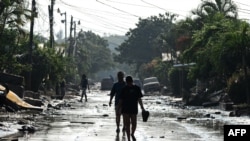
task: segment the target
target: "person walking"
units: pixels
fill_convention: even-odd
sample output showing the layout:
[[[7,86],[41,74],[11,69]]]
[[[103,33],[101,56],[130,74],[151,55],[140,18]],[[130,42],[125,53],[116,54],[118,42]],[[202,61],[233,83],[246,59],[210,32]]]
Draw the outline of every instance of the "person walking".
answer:
[[[113,97],[115,97],[115,109],[116,121],[116,125],[117,127],[116,132],[119,133],[120,131],[120,124],[121,114],[121,110],[118,110],[118,105],[120,94],[122,89],[126,84],[124,80],[124,73],[121,71],[120,70],[117,74],[117,80],[118,78],[117,82],[114,83],[110,92],[110,97],[109,106],[111,106]],[[123,129],[122,127],[123,132],[125,132],[125,128],[123,123]],[[123,122],[124,124],[124,119]]]
[[[119,101],[118,109],[121,109],[121,113],[122,113],[125,125],[127,137],[128,141],[130,141],[130,136],[131,136],[133,141],[136,141],[134,134],[136,130],[137,124],[138,105],[138,102],[140,106],[142,111],[145,111],[141,98],[143,97],[141,90],[142,89],[138,86],[133,84],[133,79],[131,76],[127,76],[126,79],[126,86],[122,89],[121,94]],[[131,131],[130,129],[130,125],[132,125],[131,127]]]
[[[65,95],[66,87],[65,80],[63,79],[60,83],[60,89],[61,95],[61,99],[63,99]]]
[[[81,83],[80,83],[82,91],[81,96],[80,102],[82,102],[83,96],[85,96],[85,102],[87,102],[87,97],[86,90],[88,89],[90,93],[90,90],[88,80],[85,74],[82,74]]]

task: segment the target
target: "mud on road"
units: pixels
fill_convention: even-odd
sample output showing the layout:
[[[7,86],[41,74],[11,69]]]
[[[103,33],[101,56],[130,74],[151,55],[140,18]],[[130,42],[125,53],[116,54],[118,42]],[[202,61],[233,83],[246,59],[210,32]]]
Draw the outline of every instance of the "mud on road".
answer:
[[[108,107],[109,96],[108,95],[109,91],[92,90],[88,95],[88,102],[79,102],[80,96],[74,93],[67,93],[67,94],[64,100],[54,100],[53,103],[56,103],[43,112],[25,111],[21,111],[17,113],[5,113],[2,111],[0,116],[1,124],[0,133],[4,130],[11,133],[2,136],[1,140],[36,141],[94,141],[126,141],[126,138],[123,133],[116,134],[115,129],[116,129],[115,122],[114,107]],[[228,116],[229,112],[220,110],[215,107],[211,108],[193,107],[183,107],[180,105],[176,105],[180,99],[176,99],[168,96],[157,96],[144,96],[143,101],[146,109],[150,111],[150,116],[147,122],[143,122],[142,119],[141,114],[138,115],[138,123],[135,135],[138,141],[163,141],[167,140],[172,141],[196,140],[203,141],[223,141],[223,125],[232,123],[249,124],[250,122],[248,117],[237,118]],[[26,129],[30,126],[30,131],[26,130],[20,131],[18,130],[25,128]]]

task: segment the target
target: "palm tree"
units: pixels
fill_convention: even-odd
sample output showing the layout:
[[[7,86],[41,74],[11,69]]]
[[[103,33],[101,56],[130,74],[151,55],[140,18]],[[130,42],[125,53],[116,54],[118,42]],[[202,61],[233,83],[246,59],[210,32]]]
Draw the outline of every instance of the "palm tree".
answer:
[[[197,25],[200,30],[203,27],[204,23],[208,23],[211,22],[214,17],[215,16],[219,14],[220,14],[230,19],[237,19],[238,13],[237,5],[231,0],[213,0],[215,1],[209,0],[204,0],[197,8],[197,9],[192,10],[191,13],[192,14],[194,18],[193,19]]]
[[[28,0],[4,0],[0,1],[0,58],[1,66],[0,71],[5,70],[6,72],[17,73],[25,67],[19,63],[18,63],[15,55],[24,53],[23,50],[25,49],[24,44],[27,39],[25,35],[27,35],[23,27],[30,17],[31,15],[31,11],[27,9],[28,4]]]
[[[0,39],[2,36],[3,32],[6,27],[13,29],[17,29],[20,32],[24,33],[23,29],[22,28],[27,20],[28,19],[30,19],[31,13],[26,7],[27,5],[27,1],[23,0],[25,1],[15,0],[11,0],[13,1],[1,1],[0,4]]]
[[[200,10],[207,15],[215,15],[216,13],[220,13],[224,15],[225,17],[232,18],[237,18],[238,15],[237,6],[232,0],[215,0],[213,1],[209,0],[205,0],[201,3],[200,8]]]
[[[250,98],[248,84],[249,86],[248,77],[248,67],[250,66],[246,65],[250,63],[247,60],[247,58],[249,54],[249,49],[250,35],[249,33],[250,29],[250,25],[248,23],[244,22],[242,22],[241,25],[241,27],[239,31],[236,31],[230,34],[228,40],[229,40],[235,44],[237,47],[238,45],[237,51],[241,52],[239,54],[241,57],[241,66],[240,64],[242,71],[243,69],[245,82],[246,89],[246,93],[247,103],[250,104]],[[230,37],[231,35],[231,39]]]

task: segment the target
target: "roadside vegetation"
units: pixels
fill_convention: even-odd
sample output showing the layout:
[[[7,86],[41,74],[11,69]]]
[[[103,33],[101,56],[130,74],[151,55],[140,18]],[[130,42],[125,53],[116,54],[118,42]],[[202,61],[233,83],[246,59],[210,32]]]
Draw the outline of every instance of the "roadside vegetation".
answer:
[[[55,41],[55,48],[49,48],[49,40],[40,35],[34,35],[34,44],[32,58],[33,62],[30,65],[29,58],[29,33],[21,28],[30,20],[31,11],[27,9],[26,3],[15,0],[11,1],[5,0],[0,2],[0,71],[24,76],[27,81],[29,71],[32,75],[32,90],[37,91],[41,83],[45,81],[52,87],[64,77],[68,83],[78,83],[80,77],[83,72],[94,78],[96,74],[102,70],[108,70],[122,67],[116,64],[127,64],[126,71],[131,74],[137,76],[141,79],[152,76],[157,76],[162,85],[169,87],[174,96],[188,97],[193,93],[197,82],[202,84],[201,92],[204,88],[211,93],[220,90],[224,90],[235,103],[246,103],[250,104],[249,76],[250,56],[250,26],[248,22],[238,18],[238,10],[237,5],[230,0],[217,0],[213,1],[203,0],[197,8],[191,11],[191,16],[179,21],[176,20],[178,15],[166,12],[157,16],[152,16],[145,19],[139,19],[137,27],[128,31],[125,40],[113,52],[109,47],[109,42],[95,33],[80,31],[74,40],[75,41],[74,52],[68,56],[68,45]],[[182,64],[181,67],[174,67],[178,64]],[[44,44],[42,48],[38,45]]]

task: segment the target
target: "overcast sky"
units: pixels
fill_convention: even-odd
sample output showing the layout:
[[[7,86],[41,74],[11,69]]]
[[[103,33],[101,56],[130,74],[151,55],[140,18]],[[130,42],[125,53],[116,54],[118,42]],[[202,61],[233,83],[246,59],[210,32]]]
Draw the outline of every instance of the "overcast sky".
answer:
[[[67,33],[69,36],[70,23],[71,15],[74,21],[80,21],[80,25],[77,25],[77,31],[83,30],[84,31],[91,31],[102,36],[105,34],[108,35],[123,35],[131,28],[135,28],[139,18],[146,18],[152,16],[157,16],[166,12],[174,13],[179,15],[179,19],[182,19],[190,15],[190,10],[197,8],[201,1],[202,0],[55,0],[54,11],[54,33],[56,33],[60,30],[65,31],[65,24],[60,21],[65,19],[65,16],[58,13],[57,12],[58,7],[62,13],[66,12],[67,18]],[[48,7],[51,3],[51,0],[36,0],[38,9],[39,17],[35,22],[35,31],[37,35],[39,33],[45,36],[49,36],[49,28]],[[240,9],[240,18],[250,19],[250,5],[248,0],[234,0]]]

